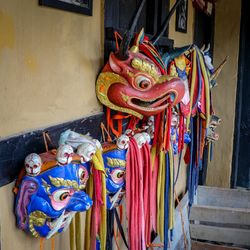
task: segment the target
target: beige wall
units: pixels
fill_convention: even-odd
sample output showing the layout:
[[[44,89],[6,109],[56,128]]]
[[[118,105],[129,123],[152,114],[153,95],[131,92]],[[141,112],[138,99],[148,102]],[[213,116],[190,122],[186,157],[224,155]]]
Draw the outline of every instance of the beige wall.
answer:
[[[102,25],[101,0],[94,0],[92,17],[46,7],[39,6],[38,1],[26,0],[22,1],[16,0],[0,1],[0,73],[1,77],[0,88],[0,119],[1,123],[0,130],[0,136],[3,137],[24,131],[79,118],[87,114],[95,113],[101,110],[95,95],[95,80],[102,63]]]
[[[240,28],[241,1],[229,0],[221,0],[216,3],[215,29],[214,46],[214,65],[218,65],[228,54],[229,58],[228,61],[218,79],[218,86],[212,90],[214,107],[217,115],[222,118],[222,124],[217,128],[220,135],[219,141],[214,144],[214,155],[213,160],[210,164],[208,172],[207,185],[210,185],[222,187],[230,187],[231,166],[233,147],[233,139],[235,112],[236,90],[237,83],[238,63]]]
[[[192,5],[192,0],[188,0],[188,18],[187,29],[187,33],[176,32],[175,29],[175,27],[176,15],[174,14],[171,19],[169,26],[169,38],[174,40],[174,46],[176,47],[180,47],[191,44],[193,43],[194,31],[194,13],[195,13],[194,9]],[[173,0],[170,0],[170,6],[174,6],[172,5],[177,1]]]
[[[103,53],[102,30],[103,21],[101,0],[94,0],[93,13],[92,17],[64,11],[38,5],[38,1],[26,0],[0,1],[0,108],[0,137],[10,136],[14,134],[82,117],[90,114],[99,112],[101,108],[95,96],[95,82],[96,76],[102,64]],[[0,249],[5,250],[19,249],[17,250],[39,249],[39,240],[34,239],[16,228],[13,211],[14,197],[12,191],[13,183],[0,188],[1,211],[0,216]],[[69,250],[68,231],[56,237],[56,250]],[[46,241],[43,249],[50,249],[51,241]]]

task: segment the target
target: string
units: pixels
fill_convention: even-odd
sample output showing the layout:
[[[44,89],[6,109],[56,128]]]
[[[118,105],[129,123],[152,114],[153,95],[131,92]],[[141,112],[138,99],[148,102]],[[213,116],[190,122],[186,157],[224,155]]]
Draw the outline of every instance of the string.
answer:
[[[40,238],[40,250],[43,250],[43,246],[44,238]]]
[[[74,220],[73,218],[70,224],[70,250],[75,250],[74,237],[75,237],[74,226]]]
[[[46,152],[50,151],[48,149],[48,146],[46,136],[46,132],[43,132],[43,138],[46,151]]]
[[[106,142],[105,132],[107,136],[107,141],[110,142],[112,141],[112,139],[109,132],[106,128],[103,122],[101,122],[101,126],[100,124],[102,133],[103,142]]]
[[[183,217],[182,208],[181,208],[179,199],[177,195],[176,191],[173,192],[175,192],[175,196],[179,207],[180,208],[180,212],[182,225],[182,231],[184,239],[184,249],[188,249],[187,244],[187,237],[185,232],[184,221]]]
[[[53,236],[51,239],[51,250],[55,250],[55,238]]]

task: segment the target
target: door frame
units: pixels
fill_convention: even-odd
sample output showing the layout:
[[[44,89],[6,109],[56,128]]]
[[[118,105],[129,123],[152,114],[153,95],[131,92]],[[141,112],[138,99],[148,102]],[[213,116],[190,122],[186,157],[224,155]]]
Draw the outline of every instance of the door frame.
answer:
[[[234,138],[232,162],[231,179],[231,188],[236,188],[237,186],[237,181],[238,171],[239,161],[240,139],[240,126],[241,122],[242,104],[242,99],[244,74],[245,60],[244,61],[245,53],[245,41],[246,43],[245,35],[247,31],[247,21],[246,19],[247,11],[244,11],[244,7],[246,3],[247,0],[242,0],[241,3],[241,13],[240,34],[239,54],[238,63],[238,75],[236,96],[235,115]]]

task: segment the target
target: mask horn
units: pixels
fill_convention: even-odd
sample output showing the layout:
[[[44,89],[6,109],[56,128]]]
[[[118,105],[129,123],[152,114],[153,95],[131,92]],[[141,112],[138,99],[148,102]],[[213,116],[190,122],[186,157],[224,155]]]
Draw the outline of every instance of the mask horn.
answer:
[[[176,0],[176,2],[169,12],[163,24],[162,23],[162,27],[160,31],[153,37],[151,41],[152,41],[153,45],[155,45],[166,30],[169,24],[169,22],[176,9],[178,6],[183,0]]]
[[[216,80],[224,66],[227,61],[228,57],[227,55],[225,58],[217,68],[214,72],[212,76],[211,74],[210,80],[213,81],[211,80]]]
[[[128,57],[128,56],[127,52],[132,38],[134,33],[135,28],[138,22],[140,15],[145,4],[146,0],[142,0],[135,13],[132,24],[131,25],[130,30],[126,32],[120,46],[118,57],[122,60],[126,60]]]

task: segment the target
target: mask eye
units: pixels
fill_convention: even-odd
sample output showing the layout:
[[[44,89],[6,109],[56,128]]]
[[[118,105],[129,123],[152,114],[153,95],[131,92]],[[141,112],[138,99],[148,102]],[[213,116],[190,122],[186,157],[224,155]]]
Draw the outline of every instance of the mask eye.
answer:
[[[66,199],[70,197],[70,190],[64,189],[63,190],[59,190],[53,193],[53,198],[56,202],[60,202],[65,200]]]
[[[68,196],[69,198],[70,193],[69,192],[65,192],[61,194],[59,198],[61,201],[65,200]]]
[[[111,177],[114,183],[119,184],[123,183],[124,182],[125,172],[126,171],[119,169],[115,169],[117,170],[113,170],[110,175],[111,175]]]
[[[78,173],[78,174],[80,181],[81,184],[85,185],[88,179],[89,175],[87,169],[82,166],[82,167],[79,168]]]
[[[71,197],[74,193],[74,190],[72,189],[62,189],[55,191],[50,197],[52,206],[54,209],[58,211],[65,207],[68,203]]]
[[[137,88],[144,90],[151,88],[151,84],[152,86],[150,79],[146,78],[148,77],[142,76],[137,76],[135,79],[135,81]]]

